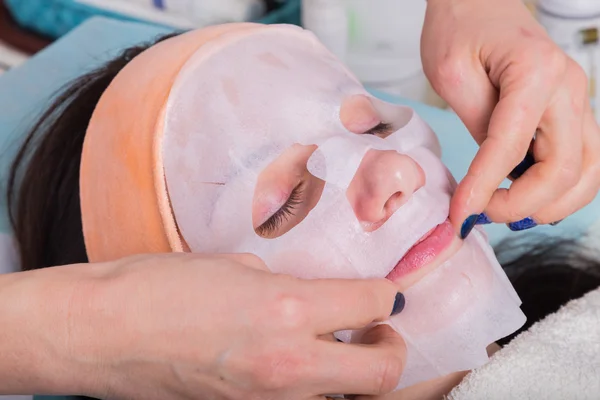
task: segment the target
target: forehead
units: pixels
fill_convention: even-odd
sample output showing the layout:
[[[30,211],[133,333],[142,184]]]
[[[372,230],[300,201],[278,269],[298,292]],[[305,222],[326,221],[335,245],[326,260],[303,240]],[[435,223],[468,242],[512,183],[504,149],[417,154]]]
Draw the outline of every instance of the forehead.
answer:
[[[203,178],[209,181],[226,179],[222,174],[230,163],[246,163],[248,158],[257,157],[266,163],[272,154],[295,143],[312,144],[320,140],[345,131],[340,121],[339,110],[345,96],[366,92],[355,78],[310,32],[294,27],[280,26],[241,36],[224,44],[217,41],[205,45],[186,62],[173,85],[167,104],[163,128],[163,154],[178,154],[175,161],[178,171],[187,171],[197,177],[198,168],[205,174],[214,171],[211,177]]]

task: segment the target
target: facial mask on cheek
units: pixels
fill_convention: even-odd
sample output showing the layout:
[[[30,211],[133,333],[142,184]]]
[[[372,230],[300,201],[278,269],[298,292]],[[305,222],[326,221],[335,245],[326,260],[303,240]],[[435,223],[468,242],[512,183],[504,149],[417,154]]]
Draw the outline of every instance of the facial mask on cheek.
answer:
[[[447,219],[451,190],[446,169],[437,155],[433,133],[415,113],[404,107],[396,124],[399,130],[386,139],[350,133],[340,122],[340,106],[348,96],[367,93],[355,79],[310,33],[294,27],[272,27],[255,34],[234,36],[207,44],[186,62],[172,89],[165,113],[162,156],[171,205],[181,234],[193,252],[251,252],[261,257],[273,272],[290,274],[302,278],[360,278],[385,277],[412,246],[427,232]],[[524,321],[517,298],[484,240],[475,233],[455,256],[406,291],[407,309],[389,323],[406,338],[409,360],[398,388],[448,373],[481,365],[486,359],[485,346],[517,329]],[[306,164],[310,173],[326,181],[320,200],[303,221],[284,235],[274,239],[265,239],[255,234],[252,218],[253,199],[259,174],[285,150],[295,144],[319,146]],[[374,150],[392,150],[413,159],[424,171],[426,182],[377,231],[365,232],[347,198],[348,188],[365,155]],[[337,336],[350,341],[351,332],[338,332]]]

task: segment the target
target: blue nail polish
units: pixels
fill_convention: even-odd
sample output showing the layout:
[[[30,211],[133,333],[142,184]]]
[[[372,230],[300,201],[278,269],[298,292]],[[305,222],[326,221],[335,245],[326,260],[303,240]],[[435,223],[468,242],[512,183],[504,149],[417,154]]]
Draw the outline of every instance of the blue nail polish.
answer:
[[[474,214],[470,216],[469,216],[463,223],[461,227],[460,234],[461,239],[465,239],[470,233],[474,227],[479,217],[479,214]]]
[[[395,299],[392,311],[390,315],[391,316],[397,315],[398,314],[404,309],[405,305],[405,298],[403,294],[399,292],[395,295]]]
[[[481,213],[478,217],[476,223],[476,225],[483,225],[490,224],[493,222],[485,213]]]
[[[531,153],[527,153],[527,154],[523,161],[515,167],[509,175],[509,176],[515,180],[522,176],[529,168],[535,164],[535,160],[532,154]]]
[[[533,228],[537,226],[537,224],[532,218],[528,217],[519,221],[513,222],[508,224],[509,229],[513,231],[520,231],[529,229]]]

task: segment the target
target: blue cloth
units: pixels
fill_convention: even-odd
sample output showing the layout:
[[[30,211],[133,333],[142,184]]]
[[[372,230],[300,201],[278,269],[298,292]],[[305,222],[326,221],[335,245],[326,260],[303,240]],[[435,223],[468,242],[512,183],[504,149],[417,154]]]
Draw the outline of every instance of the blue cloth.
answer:
[[[40,111],[46,107],[48,98],[70,80],[108,60],[123,48],[150,40],[169,31],[168,29],[129,22],[118,21],[101,18],[92,18],[18,68],[10,71],[0,77],[0,178],[4,186],[8,168],[22,139],[24,133]],[[477,149],[476,145],[457,116],[449,112],[414,102],[374,92],[379,97],[390,102],[411,106],[426,120],[439,135],[444,153],[443,160],[458,180],[463,177]],[[598,220],[600,213],[600,197],[591,204],[556,227],[538,227],[535,231],[564,235],[585,230]],[[515,235],[502,225],[486,227],[494,244],[507,235]],[[4,194],[0,198],[0,232],[10,233]],[[60,397],[36,397],[40,400],[60,400]],[[529,235],[528,231],[517,235]]]

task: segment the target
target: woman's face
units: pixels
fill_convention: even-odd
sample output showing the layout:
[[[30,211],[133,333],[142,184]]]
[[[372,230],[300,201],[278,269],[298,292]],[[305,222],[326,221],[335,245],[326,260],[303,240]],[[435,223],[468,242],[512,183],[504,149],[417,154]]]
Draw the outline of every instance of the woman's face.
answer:
[[[164,122],[163,152],[166,180],[175,218],[185,241],[192,251],[240,251],[257,253],[274,270],[305,278],[334,277],[343,278],[405,276],[434,260],[456,241],[447,221],[450,197],[455,184],[439,157],[439,145],[433,132],[411,109],[385,103],[370,96],[354,76],[309,33],[300,29],[277,27],[237,38],[228,38],[228,44],[208,43],[186,63],[171,91]]]
[[[255,233],[264,238],[276,238],[284,235],[302,222],[319,202],[326,182],[309,172],[306,164],[318,146],[294,144],[262,170],[258,178],[252,205],[252,220]],[[357,220],[365,232],[372,232],[378,229],[411,198],[414,193],[426,185],[427,179],[424,169],[411,157],[392,150],[368,150],[345,192]],[[399,264],[386,276],[399,285],[402,291],[456,251],[461,244],[449,223],[445,222],[438,226],[433,226],[406,256],[398,258]],[[355,135],[370,135],[385,139],[400,128],[405,116],[401,114],[394,120],[386,119],[377,109],[377,100],[361,94],[347,96],[340,105],[339,117],[344,129]],[[425,129],[415,133],[423,136],[422,145],[433,152],[437,152],[437,142],[431,130]],[[438,168],[442,163],[438,160]],[[453,180],[448,173],[447,178]],[[449,187],[455,186],[453,181]]]
[[[516,296],[497,263],[486,239],[477,230],[464,242],[458,239],[448,220],[450,199],[456,183],[440,159],[440,149],[435,134],[410,108],[388,104],[371,97],[351,73],[308,32],[293,27],[269,27],[249,33],[231,34],[207,43],[185,63],[171,89],[161,125],[161,154],[170,205],[182,238],[192,252],[227,253],[249,252],[260,256],[272,271],[304,278],[387,278],[395,282],[406,295],[406,309],[389,322],[406,340],[410,356],[401,384],[406,386],[447,373],[469,369],[486,361],[485,347],[515,330],[523,323]]]

